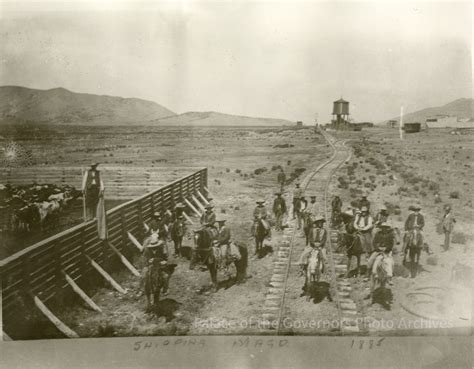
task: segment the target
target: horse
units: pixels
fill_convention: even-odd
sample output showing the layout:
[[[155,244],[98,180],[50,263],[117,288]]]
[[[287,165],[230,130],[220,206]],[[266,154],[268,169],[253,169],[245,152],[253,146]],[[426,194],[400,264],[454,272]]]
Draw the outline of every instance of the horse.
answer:
[[[420,255],[423,247],[423,238],[421,233],[419,229],[416,228],[406,234],[406,247],[408,251],[410,261],[410,265],[411,277],[415,279],[418,268]],[[406,261],[406,257],[407,251],[405,250],[403,262],[404,264]]]
[[[155,258],[150,259],[147,271],[145,272],[144,281],[144,290],[147,300],[147,311],[150,311],[150,309],[158,304],[160,297],[161,289],[165,293],[167,292],[169,284],[169,280],[175,269],[178,264],[168,264],[162,265],[159,259]]]
[[[256,255],[260,253],[263,248],[263,242],[265,239],[267,235],[267,231],[264,226],[261,220],[259,219],[254,222],[252,229],[253,236],[255,239],[255,253]]]
[[[375,259],[370,272],[371,282],[371,293],[373,293],[377,284],[380,287],[385,288],[386,284],[393,275],[393,266],[394,262],[390,255],[384,252],[380,252]]]
[[[353,233],[341,233],[338,241],[340,246],[337,248],[345,248],[348,257],[347,266],[347,277],[349,277],[351,262],[353,256],[355,256],[357,261],[357,267],[356,272],[357,270],[356,276],[360,275],[360,266],[361,256],[364,252],[360,238],[357,232]]]
[[[172,223],[170,234],[174,244],[175,249],[175,253],[176,255],[180,255],[183,237],[184,237],[186,231],[185,226],[181,220],[177,219]]]
[[[310,301],[310,293],[309,289],[311,282],[319,282],[321,276],[324,268],[323,259],[322,253],[320,248],[313,248],[308,258],[308,263],[306,272],[305,277],[305,292],[307,296],[307,300]]]
[[[221,247],[216,247],[212,245],[216,235],[213,235],[211,230],[206,229],[202,229],[195,232],[194,240],[196,245],[196,252],[209,270],[214,291],[217,291],[218,287],[217,273],[220,266],[227,267],[230,263],[234,263],[237,271],[236,279],[238,283],[242,282],[245,277],[248,257],[246,248],[241,245],[235,245],[237,248],[240,255],[238,259],[233,257],[227,253],[222,251]],[[193,256],[192,263],[195,258]],[[232,247],[229,244],[228,247]]]

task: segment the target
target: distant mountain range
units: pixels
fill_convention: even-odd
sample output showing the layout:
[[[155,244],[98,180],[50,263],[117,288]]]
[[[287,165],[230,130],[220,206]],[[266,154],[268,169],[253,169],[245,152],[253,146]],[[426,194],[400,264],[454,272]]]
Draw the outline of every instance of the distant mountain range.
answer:
[[[294,123],[286,120],[248,117],[224,114],[215,112],[188,112],[180,115],[154,102],[135,98],[129,98],[81,93],[76,93],[63,88],[57,88],[46,90],[41,90],[15,86],[0,86],[0,125],[25,124],[65,124],[88,125],[126,125],[131,124],[173,126],[171,125],[214,126],[270,126],[293,125]]]
[[[153,122],[158,125],[175,126],[187,125],[196,126],[271,126],[294,125],[294,123],[287,120],[279,119],[250,117],[244,116],[232,115],[215,112],[189,112],[161,119]]]
[[[63,88],[57,88],[46,90],[41,90],[15,86],[0,86],[0,122],[6,119],[10,121],[14,119],[31,121],[39,123],[62,124],[123,124],[141,121],[148,121],[175,115],[172,111],[154,102],[133,98],[128,98],[72,92]]]
[[[442,106],[436,107],[427,108],[417,111],[405,114],[402,120],[406,123],[411,122],[417,122],[424,123],[427,117],[431,116],[440,115],[444,115],[457,116],[458,119],[471,118],[474,116],[474,99],[464,98],[456,100]],[[400,116],[396,117],[391,119],[400,121]]]

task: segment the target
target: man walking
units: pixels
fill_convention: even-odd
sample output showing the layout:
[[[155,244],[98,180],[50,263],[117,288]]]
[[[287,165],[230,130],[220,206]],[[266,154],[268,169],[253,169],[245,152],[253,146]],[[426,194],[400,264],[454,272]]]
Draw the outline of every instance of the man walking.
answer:
[[[83,178],[82,187],[83,196],[85,197],[85,202],[86,214],[85,221],[92,219],[96,217],[97,210],[97,206],[99,201],[99,197],[103,196],[104,190],[104,185],[102,180],[100,171],[96,170],[99,163],[93,163],[88,171],[87,170]]]
[[[454,226],[454,224],[456,221],[451,212],[451,206],[446,204],[445,209],[445,213],[443,217],[442,224],[445,237],[444,246],[444,250],[447,252],[450,246],[450,239]]]
[[[282,222],[284,214],[287,212],[286,203],[280,191],[275,194],[277,196],[274,200],[273,207],[273,212],[275,216],[276,223],[275,227],[277,230],[281,230],[283,226]]]
[[[285,183],[286,181],[286,176],[283,170],[284,169],[280,167],[280,172],[279,172],[277,177],[277,181],[280,186],[280,191],[283,192]]]
[[[372,251],[372,238],[371,231],[373,227],[373,220],[370,215],[367,207],[363,206],[361,209],[360,213],[356,213],[354,224],[354,229],[358,232],[360,239],[362,247],[368,256]]]
[[[423,230],[424,224],[424,218],[422,214],[420,214],[421,207],[417,205],[411,205],[409,208],[410,211],[412,211],[407,218],[406,222],[404,227],[405,233],[403,241],[403,247],[402,251],[405,257],[408,250],[407,247],[408,243],[412,240],[413,236],[418,238],[421,237],[421,244],[423,240],[421,232]],[[417,230],[416,237],[414,232],[415,228]]]
[[[263,200],[260,200],[256,201],[257,205],[254,210],[253,214],[254,216],[254,227],[258,226],[258,222],[262,222],[261,223],[265,229],[267,238],[270,239],[271,235],[270,229],[270,225],[266,219],[267,219],[267,210],[265,206],[264,207],[265,200],[261,199]],[[254,230],[253,229],[252,234],[254,234]]]
[[[301,188],[299,183],[296,183],[295,188],[293,192],[293,200],[292,198],[293,206],[293,219],[295,219],[296,215],[298,208],[297,210],[302,194],[303,196],[303,192]]]

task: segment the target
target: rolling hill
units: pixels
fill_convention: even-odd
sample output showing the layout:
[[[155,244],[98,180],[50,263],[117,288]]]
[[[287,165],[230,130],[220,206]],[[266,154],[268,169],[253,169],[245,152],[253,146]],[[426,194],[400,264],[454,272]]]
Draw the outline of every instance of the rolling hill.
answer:
[[[41,90],[15,86],[0,86],[0,121],[25,120],[38,123],[61,124],[121,124],[148,121],[175,115],[175,113],[154,102],[133,98],[128,98],[72,92],[63,88],[57,88],[46,90]]]
[[[282,119],[258,118],[225,114],[214,112],[189,112],[178,115],[166,108],[154,102],[135,98],[128,98],[72,92],[63,88],[56,88],[48,90],[41,90],[15,86],[0,86],[0,125],[39,124],[39,123],[54,124],[101,125],[125,125],[134,124],[138,125],[181,126],[189,125],[194,126],[271,126],[292,125],[295,123]]]
[[[466,118],[470,118],[474,116],[474,99],[465,98],[461,98],[442,106],[436,107],[427,108],[417,111],[405,114],[403,118],[404,122],[417,122],[424,123],[427,117],[437,115],[447,115],[456,116],[460,119]],[[391,119],[399,121],[400,117],[399,116]]]
[[[294,125],[294,123],[287,120],[279,119],[250,117],[225,114],[216,112],[189,112],[161,119],[154,122],[156,125],[171,126],[184,126],[182,125],[191,126],[271,126]]]

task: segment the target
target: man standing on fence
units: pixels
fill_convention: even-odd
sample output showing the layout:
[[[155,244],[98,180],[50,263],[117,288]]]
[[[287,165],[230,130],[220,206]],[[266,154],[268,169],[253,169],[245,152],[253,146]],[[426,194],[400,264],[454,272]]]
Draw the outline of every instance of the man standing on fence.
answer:
[[[104,184],[101,175],[100,171],[96,170],[99,163],[93,163],[90,168],[84,175],[83,179],[82,188],[83,195],[85,198],[85,221],[92,219],[96,217],[98,202],[99,204],[99,197],[103,196],[104,190]]]

